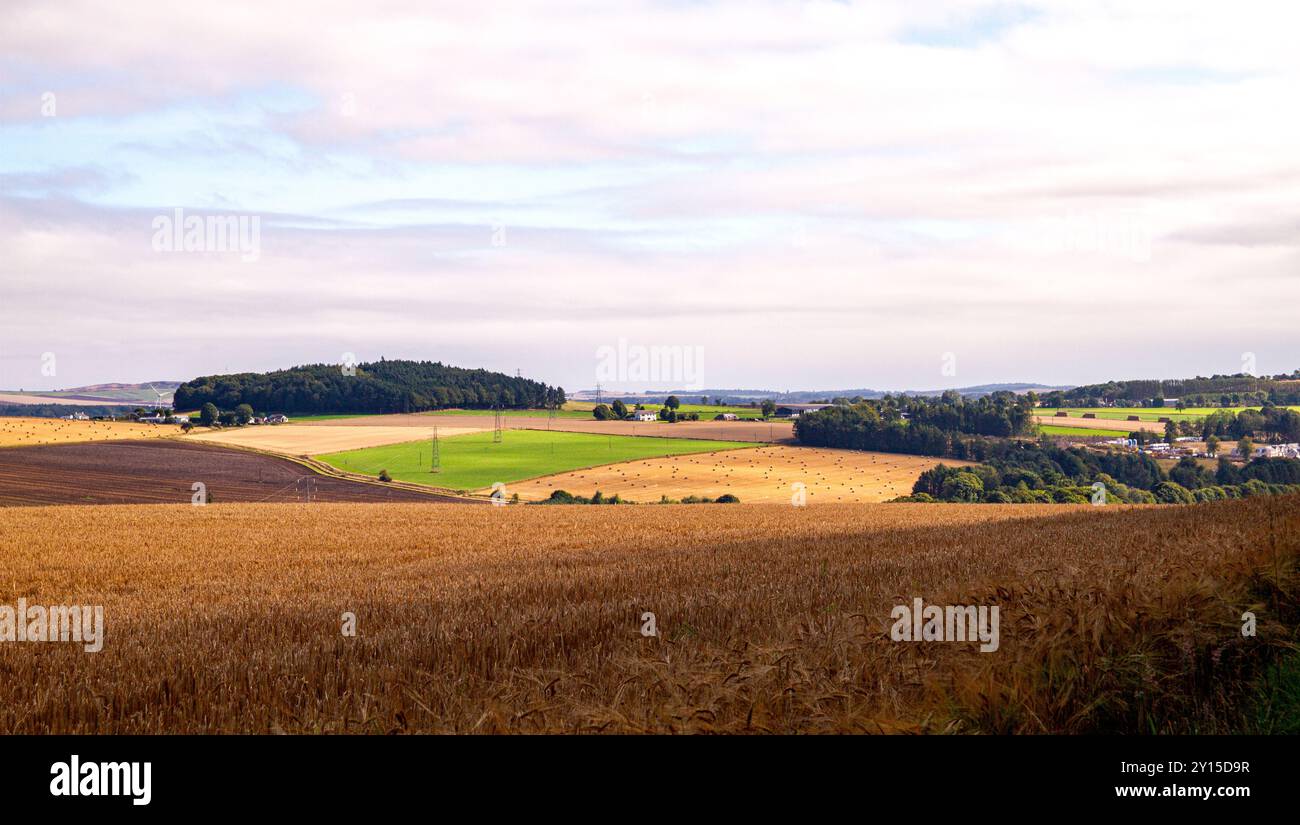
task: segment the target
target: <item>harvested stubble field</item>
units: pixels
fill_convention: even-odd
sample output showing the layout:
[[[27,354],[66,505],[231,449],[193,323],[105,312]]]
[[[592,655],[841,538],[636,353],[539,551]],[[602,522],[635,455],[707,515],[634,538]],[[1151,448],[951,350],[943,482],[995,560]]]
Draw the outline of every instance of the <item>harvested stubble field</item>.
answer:
[[[70,406],[122,406],[124,412],[142,403],[92,397],[60,395],[56,394],[44,395],[21,393],[8,393],[0,392],[0,404],[25,405],[41,405],[54,404]]]
[[[663,495],[673,500],[693,495],[713,498],[729,493],[738,496],[742,503],[790,503],[796,481],[804,484],[808,504],[880,502],[908,494],[920,473],[938,464],[940,459],[909,455],[783,446],[666,457],[591,468],[512,484],[509,490],[525,500],[545,500],[555,489],[588,497],[597,492],[635,502],[658,502]],[[949,459],[943,462],[951,466],[966,466],[971,463]]]
[[[1165,433],[1165,424],[1154,421],[1118,421],[1114,419],[1087,419],[1080,417],[1063,417],[1036,415],[1035,418],[1038,424],[1083,429],[1113,430],[1122,429],[1126,433],[1140,430],[1155,433]]]
[[[1223,723],[1243,677],[1289,636],[1277,619],[1297,620],[1297,509],[1295,500],[1249,499],[1191,507],[904,505],[437,508],[402,505],[250,505],[30,508],[0,511],[7,603],[104,605],[106,638],[102,652],[87,655],[75,644],[0,644],[6,701],[0,704],[0,733],[270,732],[522,732],[1129,731],[1212,730]],[[932,604],[996,604],[1002,611],[1000,649],[981,655],[973,643],[890,642],[890,609],[919,595]],[[1259,614],[1259,637],[1243,639],[1239,616],[1248,607]],[[639,632],[646,611],[657,614],[658,638]],[[345,610],[356,615],[356,638],[339,633]]]
[[[204,483],[214,502],[307,501],[364,502],[410,501],[431,502],[463,500],[320,475],[295,462],[270,456],[174,439],[55,445],[0,450],[0,507],[43,504],[183,503],[190,508],[195,481]]]
[[[503,427],[507,429],[547,430],[614,435],[623,435],[756,442],[793,442],[793,423],[787,419],[765,422],[738,421],[726,422],[702,421],[695,422],[684,421],[673,424],[657,422],[603,421],[584,419],[508,416],[503,418]],[[442,431],[443,427],[467,428],[481,431],[493,429],[493,417],[480,415],[422,414],[417,413],[370,416],[317,423],[305,421],[304,426],[386,427],[391,426],[427,427],[436,422]]]
[[[176,435],[180,432],[179,427],[171,425],[155,425],[132,422],[102,421],[78,421],[50,418],[0,417],[0,447],[27,446],[50,444],[88,442],[140,438],[151,438]]]
[[[343,425],[341,420],[326,421],[319,424],[310,423],[254,426],[201,432],[187,438],[223,445],[253,448],[293,456],[308,456],[341,451],[362,449],[432,438],[438,422],[427,417],[423,428],[408,426],[378,426],[360,427]],[[484,427],[467,427],[439,425],[436,429],[438,436],[442,438],[482,431]]]

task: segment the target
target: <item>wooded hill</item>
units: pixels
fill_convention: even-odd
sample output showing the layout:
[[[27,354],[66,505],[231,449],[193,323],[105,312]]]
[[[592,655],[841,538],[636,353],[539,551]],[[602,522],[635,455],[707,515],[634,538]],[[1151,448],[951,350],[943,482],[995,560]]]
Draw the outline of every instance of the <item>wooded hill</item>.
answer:
[[[261,412],[312,413],[404,413],[446,408],[549,408],[564,404],[564,391],[533,380],[480,369],[463,369],[438,362],[382,359],[378,362],[358,364],[352,369],[323,364],[301,366],[269,373],[247,373],[199,377],[183,384],[175,391],[175,409],[194,410],[209,402],[226,411],[244,403]]]

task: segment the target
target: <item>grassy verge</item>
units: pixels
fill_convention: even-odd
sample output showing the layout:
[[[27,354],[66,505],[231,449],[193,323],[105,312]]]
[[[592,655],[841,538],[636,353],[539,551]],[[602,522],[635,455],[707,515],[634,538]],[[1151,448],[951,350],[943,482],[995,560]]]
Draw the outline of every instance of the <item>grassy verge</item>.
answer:
[[[1252,699],[1247,709],[1241,732],[1252,734],[1281,735],[1300,735],[1300,653],[1294,652],[1273,663],[1255,685]]]

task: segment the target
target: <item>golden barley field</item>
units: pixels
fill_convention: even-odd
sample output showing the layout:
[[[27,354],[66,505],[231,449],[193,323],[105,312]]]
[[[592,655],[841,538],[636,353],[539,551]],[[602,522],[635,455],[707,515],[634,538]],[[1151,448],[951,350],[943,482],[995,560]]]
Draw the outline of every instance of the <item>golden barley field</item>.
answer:
[[[546,499],[555,489],[588,497],[597,492],[635,502],[658,502],[663,495],[675,500],[693,495],[714,498],[729,493],[737,496],[742,503],[790,503],[800,483],[808,504],[859,502],[873,504],[909,494],[919,474],[939,463],[939,459],[909,455],[786,446],[782,445],[695,455],[675,456],[602,466],[534,479],[510,485],[525,501]],[[948,459],[945,464],[961,467],[970,463]]]
[[[0,511],[1,604],[103,604],[107,638],[97,654],[68,643],[0,642],[0,733],[362,732],[1146,732],[1212,728],[1245,675],[1287,641],[1297,613],[1297,500],[1261,498],[1193,506],[1132,508],[1059,505],[589,506],[458,507],[391,504],[242,504],[16,508]],[[1002,615],[999,651],[980,654],[973,643],[890,641],[890,610],[919,596],[936,604],[999,605]],[[1239,615],[1257,611],[1259,636],[1242,638]],[[340,633],[345,611],[356,616],[356,637]],[[655,613],[657,636],[642,635],[645,613]]]
[[[297,425],[293,424],[267,425],[206,431],[194,434],[190,438],[221,445],[253,448],[293,456],[306,456],[394,444],[433,438],[437,421],[425,415],[424,420],[431,423],[424,427],[394,425],[365,427],[334,425],[324,422]],[[436,432],[440,438],[481,431],[482,428],[445,426],[439,425]]]
[[[120,421],[75,421],[54,418],[0,417],[0,447],[83,442],[156,437],[175,435],[180,432],[179,427],[174,425],[157,425]]]

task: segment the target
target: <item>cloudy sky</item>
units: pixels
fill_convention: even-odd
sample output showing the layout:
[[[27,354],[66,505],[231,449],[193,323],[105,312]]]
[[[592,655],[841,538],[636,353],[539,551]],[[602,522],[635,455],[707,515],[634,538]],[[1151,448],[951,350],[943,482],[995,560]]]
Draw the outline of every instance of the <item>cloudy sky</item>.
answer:
[[[1300,10],[1288,3],[1114,2],[601,2],[581,3],[281,2],[186,4],[165,11],[153,3],[5,1],[0,26],[0,388],[56,388],[94,382],[151,380],[380,356],[422,358],[515,371],[578,391],[597,381],[601,347],[676,347],[700,357],[686,378],[695,386],[787,389],[940,387],[1019,379],[1052,383],[1239,372],[1248,352],[1266,374],[1300,368],[1300,51],[1294,44]],[[183,218],[245,220],[244,249],[167,250],[158,230],[180,210]],[[611,384],[647,389],[634,370]]]

